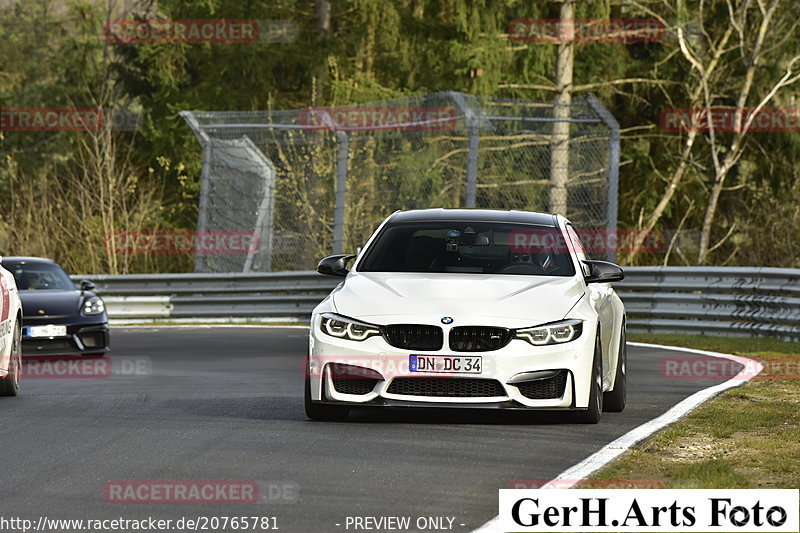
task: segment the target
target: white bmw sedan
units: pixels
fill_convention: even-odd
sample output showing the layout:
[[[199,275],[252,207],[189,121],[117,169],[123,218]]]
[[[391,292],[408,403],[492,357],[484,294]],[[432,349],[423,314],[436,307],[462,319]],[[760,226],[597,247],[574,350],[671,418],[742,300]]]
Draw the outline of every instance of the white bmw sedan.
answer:
[[[321,260],[318,271],[345,278],[312,312],[305,390],[305,407],[308,418],[328,421],[345,418],[352,407],[451,407],[513,409],[571,410],[580,422],[597,423],[603,411],[622,411],[626,401],[625,310],[609,283],[623,279],[622,269],[612,263],[588,260],[571,222],[558,215],[518,211],[428,209],[393,213],[378,228],[359,255],[336,255]]]

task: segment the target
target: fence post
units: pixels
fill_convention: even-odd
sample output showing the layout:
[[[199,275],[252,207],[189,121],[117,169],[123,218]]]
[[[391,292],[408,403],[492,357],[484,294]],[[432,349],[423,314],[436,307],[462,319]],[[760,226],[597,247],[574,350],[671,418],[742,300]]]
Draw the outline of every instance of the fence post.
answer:
[[[253,155],[253,160],[260,163],[263,181],[262,197],[259,204],[257,217],[254,227],[255,240],[252,242],[243,266],[242,272],[253,271],[253,265],[257,266],[255,271],[272,271],[272,254],[274,231],[274,205],[276,170],[272,163],[246,134],[241,139]]]
[[[611,141],[609,159],[609,181],[607,205],[607,229],[611,231],[616,231],[618,222],[617,218],[618,214],[618,178],[620,154],[620,133],[618,123],[612,127],[611,134]],[[616,260],[616,250],[609,250],[607,256],[607,260],[613,262]]]
[[[187,122],[203,148],[203,161],[201,171],[201,187],[199,200],[198,213],[197,232],[205,231],[207,224],[207,211],[210,182],[210,176],[212,156],[212,141],[209,136],[200,124],[193,112],[189,111],[182,111],[178,113]],[[195,262],[194,271],[199,273],[204,271],[204,255],[196,253],[197,247],[195,245]],[[196,244],[197,233],[194,240]]]
[[[606,230],[610,232],[616,231],[618,220],[618,203],[620,147],[620,127],[618,122],[614,117],[593,94],[590,93],[587,98],[587,102],[599,116],[610,130],[610,136],[609,157],[606,226]],[[616,260],[616,251],[608,250],[606,256],[607,260],[613,262]]]
[[[336,131],[337,145],[337,178],[335,190],[335,199],[334,218],[333,241],[332,254],[343,254],[344,227],[345,219],[346,193],[347,167],[349,151],[349,140],[346,133],[341,131]]]
[[[207,220],[208,198],[209,194],[211,162],[212,158],[212,142],[207,142],[203,148],[203,162],[201,172],[201,184],[197,228],[197,233],[202,235],[201,232],[205,232],[207,228]],[[197,252],[197,246],[195,246],[195,263],[194,272],[203,272],[205,267],[204,259],[204,255]],[[197,242],[196,235],[193,242]]]
[[[465,207],[470,208],[474,208],[476,204],[477,171],[478,167],[479,141],[480,132],[479,125],[479,119],[472,107],[468,105],[464,94],[452,90],[447,93],[464,115],[468,124],[468,131],[469,145],[466,178],[466,190]]]
[[[474,117],[470,117],[469,122],[469,146],[467,166],[467,176],[466,174],[467,186],[465,207],[470,208],[475,208],[476,203],[477,170],[478,166],[479,138],[479,129],[477,125],[477,121]]]

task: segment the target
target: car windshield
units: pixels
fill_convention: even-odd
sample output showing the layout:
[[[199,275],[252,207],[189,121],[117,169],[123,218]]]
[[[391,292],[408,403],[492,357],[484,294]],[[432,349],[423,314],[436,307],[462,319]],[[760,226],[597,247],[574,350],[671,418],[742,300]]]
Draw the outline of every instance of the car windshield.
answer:
[[[19,290],[48,290],[71,291],[76,289],[74,284],[63,270],[58,265],[49,263],[29,262],[4,262],[3,267],[10,271],[13,275],[17,286]]]
[[[363,272],[412,272],[568,276],[574,275],[575,271],[569,250],[563,235],[556,227],[486,222],[463,222],[433,221],[395,224],[386,226],[371,245],[356,270]]]

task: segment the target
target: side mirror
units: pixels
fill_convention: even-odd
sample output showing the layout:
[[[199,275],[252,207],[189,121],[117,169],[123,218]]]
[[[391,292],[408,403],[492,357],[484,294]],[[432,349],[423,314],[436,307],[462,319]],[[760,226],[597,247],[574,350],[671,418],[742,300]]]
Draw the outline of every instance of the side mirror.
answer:
[[[318,272],[325,275],[339,276],[343,277],[347,275],[349,271],[347,268],[347,263],[357,256],[355,255],[340,254],[342,255],[335,255],[324,258],[319,263],[317,269]]]
[[[95,285],[94,283],[88,280],[82,280],[80,283],[80,290],[83,291],[89,291],[94,290],[96,286]]]
[[[590,267],[590,274],[585,277],[585,283],[608,283],[624,280],[624,273],[621,267],[615,264],[609,262],[596,260],[585,260],[582,262]]]

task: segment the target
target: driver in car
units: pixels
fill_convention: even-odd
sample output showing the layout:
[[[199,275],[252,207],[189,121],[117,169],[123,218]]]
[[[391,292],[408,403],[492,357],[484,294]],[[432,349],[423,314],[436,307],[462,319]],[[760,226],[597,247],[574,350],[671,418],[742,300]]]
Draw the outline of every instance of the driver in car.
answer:
[[[26,280],[28,289],[47,289],[47,284],[38,272],[30,272],[25,275]]]

